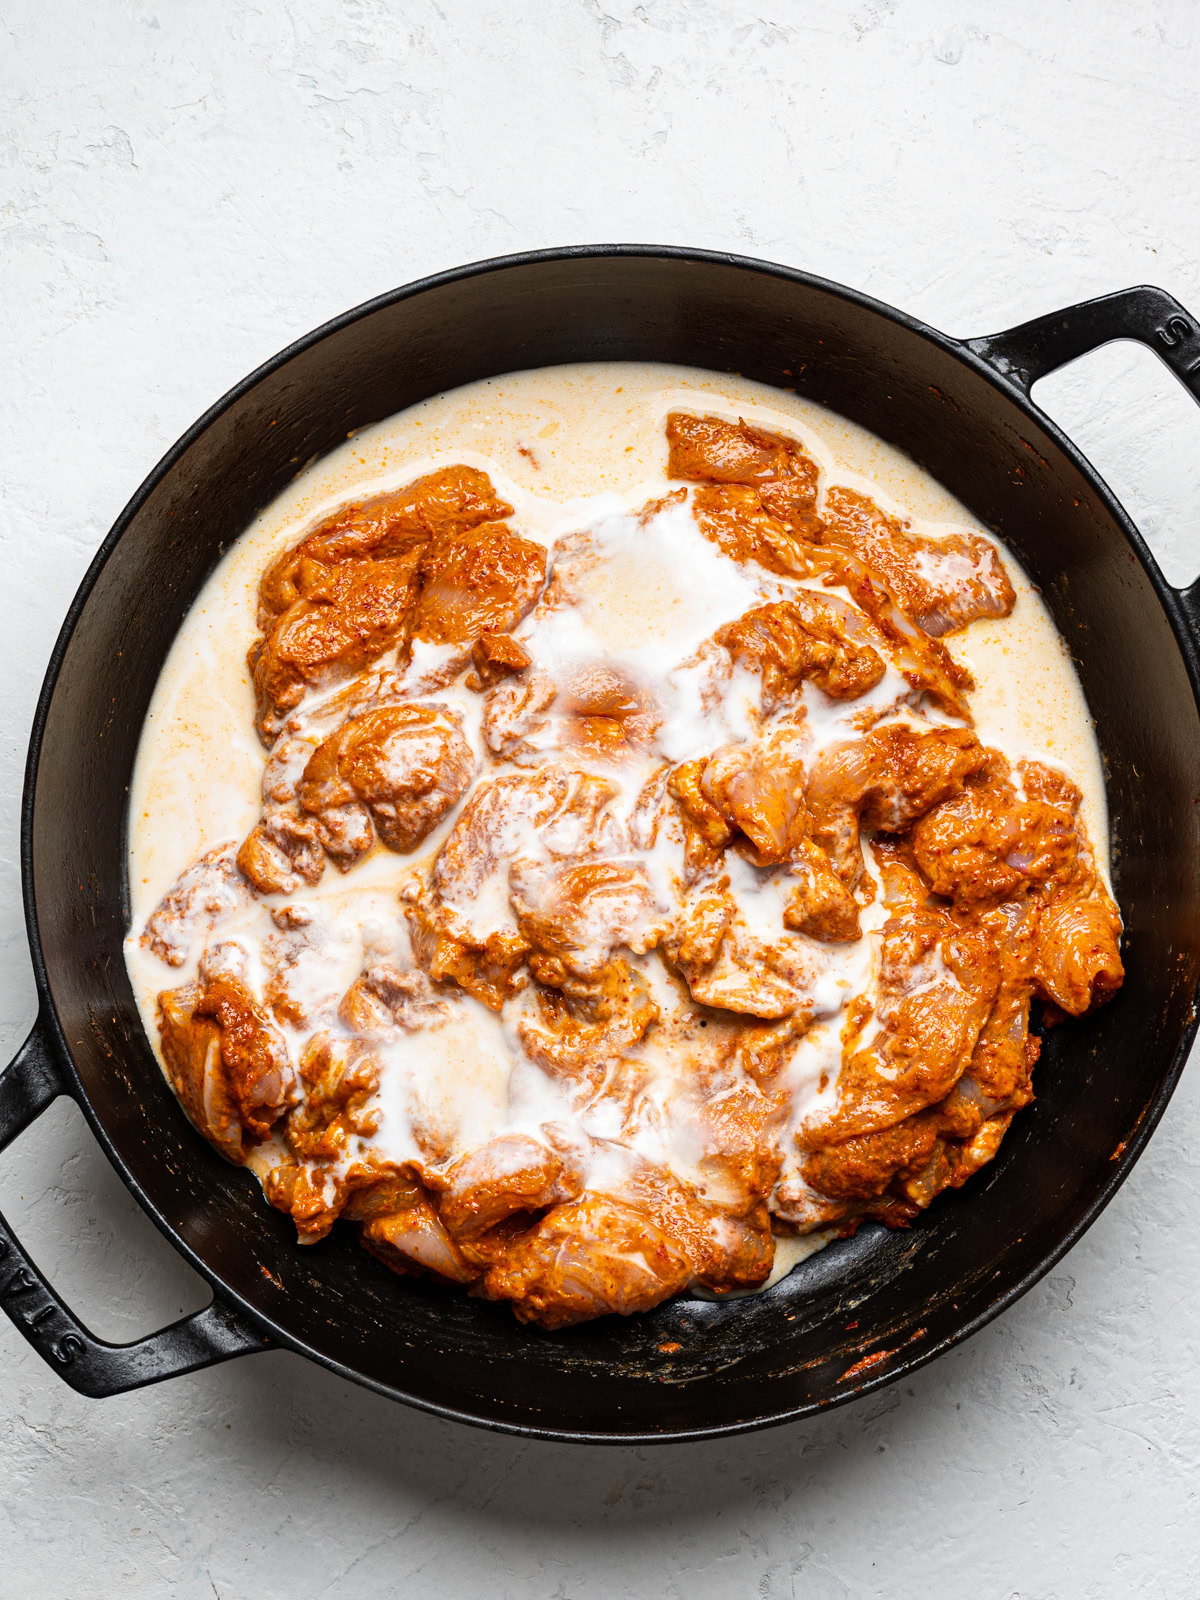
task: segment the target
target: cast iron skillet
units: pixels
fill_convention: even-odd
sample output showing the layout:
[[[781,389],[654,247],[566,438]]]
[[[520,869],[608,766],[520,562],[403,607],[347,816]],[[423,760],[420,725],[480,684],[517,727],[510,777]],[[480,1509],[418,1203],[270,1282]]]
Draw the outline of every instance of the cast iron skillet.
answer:
[[[34,721],[21,826],[25,905],[41,1008],[34,1030],[0,1080],[0,1148],[63,1093],[73,1095],[130,1192],[215,1291],[209,1307],[128,1346],[97,1340],[58,1298],[0,1219],[0,1300],[33,1347],[80,1393],[106,1396],[264,1347],[286,1346],[381,1393],[456,1419],[549,1439],[626,1442],[709,1437],[793,1419],[896,1379],[972,1333],[1028,1289],[1080,1237],[1130,1170],[1166,1106],[1193,1038],[1200,963],[1200,582],[1182,593],[1167,585],[1127,516],[1084,458],[1027,397],[1036,378],[1114,338],[1146,342],[1200,399],[1200,326],[1159,288],[1133,288],[964,344],[843,287],[771,264],[685,249],[597,246],[505,257],[423,280],[352,311],[285,350],[226,396],[168,453],[123,512],[86,575],[56,644]],[[1078,663],[1107,764],[1118,896],[1126,919],[1128,980],[1115,1004],[1050,1036],[1036,1075],[1038,1104],[1018,1117],[996,1161],[959,1193],[944,1195],[910,1232],[869,1229],[824,1251],[762,1297],[718,1305],[679,1298],[646,1315],[549,1335],[520,1326],[508,1310],[386,1273],[347,1234],[305,1251],[247,1173],[226,1165],[188,1125],[163,1081],[138,1020],[124,964],[126,791],[145,710],[169,644],[224,545],[306,464],[359,429],[438,391],[513,369],[613,357],[687,363],[797,389],[905,449],[1011,545],[1043,591]]]

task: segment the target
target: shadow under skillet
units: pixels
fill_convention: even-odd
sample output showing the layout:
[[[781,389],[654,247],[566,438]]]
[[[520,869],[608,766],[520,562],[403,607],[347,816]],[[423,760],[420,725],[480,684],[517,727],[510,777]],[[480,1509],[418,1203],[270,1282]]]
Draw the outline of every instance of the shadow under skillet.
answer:
[[[395,1404],[286,1351],[270,1352],[103,1403],[115,1426],[132,1417],[190,1418],[189,1429],[216,1462],[233,1455],[251,1483],[270,1484],[286,1461],[291,1484],[304,1496],[332,1484],[370,1506],[419,1515],[436,1505],[443,1520],[503,1535],[602,1540],[646,1526],[694,1539],[768,1504],[861,1495],[896,1455],[915,1466],[985,1389],[998,1397],[1013,1382],[1012,1369],[996,1352],[1045,1317],[1036,1294],[1010,1310],[1004,1321],[907,1380],[832,1413],[755,1434],[671,1445],[587,1448],[479,1430]],[[2,1196],[46,1262],[61,1247],[71,1293],[104,1336],[128,1339],[208,1297],[203,1283],[146,1221],[91,1138],[78,1110],[65,1101],[12,1148]],[[890,1236],[866,1230],[811,1257],[767,1294],[793,1307],[860,1274]],[[672,1306],[677,1317],[711,1328],[739,1316],[739,1302],[717,1304],[680,1297]],[[416,1286],[387,1276],[397,1295]],[[363,1256],[364,1273],[384,1270]],[[76,1226],[63,1229],[64,1207]]]
[[[346,1474],[366,1498],[403,1507],[439,1505],[445,1518],[500,1528],[601,1537],[650,1521],[663,1532],[699,1535],[719,1518],[726,1522],[768,1501],[819,1490],[823,1501],[860,1495],[883,1453],[898,1452],[910,1461],[952,1426],[956,1414],[977,1387],[971,1375],[980,1362],[994,1364],[997,1383],[1006,1371],[987,1347],[1005,1339],[1005,1323],[904,1382],[833,1413],[759,1433],[671,1445],[586,1447],[486,1432],[397,1406],[282,1351],[228,1366],[221,1372],[222,1402],[230,1414],[250,1418],[240,1448],[260,1458],[268,1477],[286,1452],[311,1458],[305,1475]]]

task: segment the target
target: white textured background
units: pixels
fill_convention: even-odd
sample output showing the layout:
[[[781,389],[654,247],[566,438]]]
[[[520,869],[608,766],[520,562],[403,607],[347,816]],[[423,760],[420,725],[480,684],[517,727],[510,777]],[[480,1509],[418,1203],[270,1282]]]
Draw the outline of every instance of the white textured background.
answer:
[[[162,450],[222,391],[299,332],[416,275],[485,255],[547,244],[617,239],[720,246],[796,264],[863,288],[957,334],[976,335],[1089,295],[1149,279],[1200,310],[1197,131],[1200,40],[1195,0],[260,0],[0,0],[0,695],[0,1047],[17,1045],[35,1003],[18,904],[18,797],[28,721],[60,618],[101,535]],[[1200,1073],[1192,1069],[1137,1172],[1081,1246],[1015,1310],[910,1383],[815,1422],[708,1446],[600,1451],[526,1443],[450,1426],[383,1402],[287,1354],[269,1354],[102,1404],[74,1397],[0,1318],[0,1597],[4,1600],[260,1600],[417,1595],[563,1600],[890,1597],[1049,1600],[1200,1594],[1200,1245],[1197,1234]],[[59,1287],[102,1335],[129,1339],[203,1302],[203,1288],[134,1207],[72,1110],[60,1105],[0,1160],[0,1203]],[[1200,571],[1200,417],[1145,350],[1115,346],[1040,386],[1037,396],[1083,445],[1135,513],[1176,582]]]

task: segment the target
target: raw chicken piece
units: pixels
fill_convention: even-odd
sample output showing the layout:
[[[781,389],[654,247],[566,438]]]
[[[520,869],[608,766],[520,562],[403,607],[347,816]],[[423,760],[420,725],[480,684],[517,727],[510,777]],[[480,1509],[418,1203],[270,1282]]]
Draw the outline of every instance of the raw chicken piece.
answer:
[[[393,1032],[398,1027],[409,1033],[436,1025],[450,1014],[450,1003],[439,995],[423,971],[399,971],[387,962],[377,962],[364,970],[341,999],[338,1014],[343,1024],[357,1033],[383,1035]]]
[[[590,1093],[599,1088],[608,1072],[630,1048],[642,1039],[658,1014],[645,980],[637,968],[624,959],[610,960],[596,976],[586,979],[574,978],[556,962],[540,962],[536,954],[529,957],[532,970],[548,981],[532,991],[528,1007],[517,1023],[517,1035],[526,1054],[553,1077],[578,1083]]]
[[[748,425],[740,419],[736,424],[714,416],[696,416],[676,411],[667,417],[667,435],[670,447],[667,476],[727,485],[750,485],[756,489],[762,506],[771,517],[790,526],[803,537],[810,538],[821,528],[820,518],[816,514],[818,469],[795,440]]]
[[[926,813],[913,828],[912,843],[916,860],[934,892],[952,900],[959,909],[1001,901],[1052,881],[1061,881],[1072,875],[1079,852],[1075,818],[1080,798],[1077,789],[1061,795],[1058,803],[1020,796],[1010,780],[1007,761],[990,751],[988,769],[967,779],[962,791]]]
[[[881,848],[876,858],[884,879],[884,902],[892,911],[880,937],[879,992],[873,1017],[862,1016],[859,1029],[847,1035],[836,1111],[824,1121],[818,1143],[881,1129],[945,1098],[966,1069],[1000,988],[1000,956],[986,929],[954,916],[930,898],[918,875],[899,858]]]
[[[359,1234],[365,1248],[391,1270],[398,1273],[431,1273],[452,1282],[469,1283],[479,1277],[478,1269],[467,1262],[457,1244],[447,1231],[429,1197],[422,1190],[408,1203],[389,1211],[380,1211],[363,1221]],[[352,1219],[352,1201],[343,1213]]]
[[[260,583],[259,627],[265,631],[270,620],[311,594],[313,587],[322,585],[329,568],[369,558],[382,559],[425,544],[433,538],[512,516],[512,508],[497,495],[486,473],[467,466],[452,466],[421,477],[402,489],[342,509],[273,562]]]
[[[324,870],[325,858],[315,819],[303,816],[294,804],[274,808],[252,829],[237,851],[236,864],[243,877],[259,894],[292,893],[303,883],[313,884],[319,880]],[[369,849],[369,835],[362,846]]]
[[[795,844],[789,854],[789,875],[796,880],[783,914],[783,926],[817,940],[832,943],[856,942],[861,936],[860,909],[854,896],[838,876],[826,851],[809,837]]]
[[[740,834],[744,853],[756,866],[765,867],[785,862],[809,833],[809,819],[805,798],[806,773],[802,757],[802,745],[791,729],[753,744],[728,744],[705,761],[698,784],[702,799],[710,804],[734,836]]]
[[[158,996],[160,1037],[169,1078],[192,1122],[229,1160],[240,1164],[245,1158],[246,1144],[266,1137],[298,1095],[295,1073],[283,1036],[238,974],[237,947],[219,946],[201,963],[199,980]]]
[[[978,914],[976,922],[989,939],[999,961],[1000,982],[992,1009],[982,1028],[969,1065],[941,1107],[945,1127],[959,1138],[975,1136],[984,1120],[998,1111],[1017,1109],[1031,1101],[1030,1075],[1040,1052],[1040,1040],[1029,1032],[1030,1003],[1041,905],[1035,897],[1007,903]]]
[[[785,728],[754,744],[728,745],[707,760],[693,761],[675,769],[668,780],[669,792],[678,800],[687,824],[703,844],[690,837],[687,845],[693,862],[702,862],[702,849],[708,851],[707,865],[714,865],[723,847],[732,842],[754,866],[765,867],[785,863],[796,882],[782,916],[783,927],[815,938],[835,942],[855,941],[860,935],[858,903],[836,874],[827,854],[811,837],[812,820],[805,800],[806,773],[802,757],[803,741],[795,730]]]
[[[857,1135],[809,1154],[804,1164],[804,1178],[818,1192],[832,1200],[863,1201],[881,1197],[894,1181],[919,1172],[928,1162],[938,1141],[939,1121],[936,1111],[928,1111],[906,1118],[885,1128]]]
[[[477,691],[492,686],[504,679],[521,673],[531,665],[531,656],[519,641],[506,632],[484,632],[476,641],[471,650],[471,658],[474,670],[467,678],[467,686]]]
[[[902,723],[882,726],[863,738],[827,749],[817,760],[807,782],[806,801],[812,817],[812,837],[826,851],[841,879],[853,886],[861,874],[860,825],[891,834],[901,832],[936,805],[961,791],[965,779],[986,766],[988,754],[969,730],[949,727],[920,732]]]
[[[296,801],[296,785],[315,748],[311,740],[282,736],[277,740],[265,765],[262,787],[262,817],[243,842],[237,853],[237,867],[250,885],[261,894],[293,894],[301,883],[316,884],[324,873],[325,855],[318,836],[316,820],[302,813]]]
[[[441,705],[409,702],[372,711],[345,724],[319,746],[308,761],[296,790],[301,811],[316,819],[319,839],[340,868],[347,870],[371,844],[375,832],[388,849],[407,854],[421,842],[462,795],[474,773],[475,759],[463,736],[460,714]]]
[[[439,1211],[446,1228],[459,1240],[482,1233],[518,1214],[535,1214],[577,1197],[580,1191],[580,1174],[565,1167],[561,1157],[541,1141],[522,1134],[511,1134],[493,1140],[458,1160],[445,1176],[445,1187],[439,1198]]]
[[[740,563],[751,563],[782,577],[801,578],[821,573],[825,564],[819,551],[798,534],[794,526],[766,509],[762,490],[738,484],[706,484],[692,492],[692,511],[700,530],[723,554]],[[802,515],[801,526],[809,526]]]
[[[928,635],[897,603],[878,574],[850,552],[833,547],[823,547],[824,583],[844,586],[854,602],[880,632],[893,665],[918,695],[926,695],[939,710],[968,724],[973,720],[964,693],[975,686],[970,670],[956,662],[940,639]]]
[[[286,1141],[299,1161],[336,1162],[346,1155],[352,1136],[367,1138],[379,1129],[379,1110],[370,1106],[379,1085],[380,1064],[361,1038],[346,1038],[323,1032],[311,1037],[300,1060],[300,1075],[305,1090],[303,1102],[289,1113],[286,1126]]]
[[[548,714],[557,696],[557,687],[548,675],[534,670],[500,683],[487,694],[484,705],[482,726],[486,743],[493,754],[510,761],[534,760],[544,755],[552,743],[547,731],[550,719]]]
[[[927,633],[936,637],[960,629],[979,617],[1008,616],[1015,602],[1014,592],[994,545],[982,536],[967,532],[955,532],[936,537],[915,534],[904,522],[888,516],[867,497],[855,491],[837,486],[829,488],[825,501],[823,543],[848,548],[880,576],[900,606]]]
[[[227,842],[209,850],[183,872],[147,921],[141,942],[161,960],[174,967],[184,965],[194,945],[211,933],[223,918],[243,908],[247,902],[246,889],[239,876],[233,845]]]
[[[1035,980],[1038,991],[1062,1012],[1072,1016],[1082,1016],[1111,998],[1123,983],[1124,969],[1120,954],[1122,925],[1119,911],[1105,887],[1089,864],[1071,881],[1049,894],[1038,928]]]
[[[470,646],[484,633],[508,633],[533,605],[545,579],[546,548],[513,534],[503,523],[494,522],[444,535],[432,541],[421,554],[419,568],[421,587],[412,622],[412,636],[434,643]]]
[[[544,861],[517,857],[509,871],[510,902],[527,947],[527,963],[539,986],[516,1028],[525,1052],[553,1074],[598,1083],[605,1070],[644,1035],[657,1013],[640,972],[616,952],[624,948],[643,954],[657,942],[664,925],[642,863],[584,856],[578,859]]]
[[[497,685],[486,698],[483,723],[486,742],[495,755],[519,763],[548,759],[558,753],[608,764],[617,763],[649,747],[662,721],[650,694],[631,683],[621,672],[601,661],[575,670],[561,686],[536,670]]]
[[[188,985],[180,989],[161,993],[158,998],[158,1021],[162,1050],[169,1080],[192,1124],[230,1161],[240,1164],[244,1158],[244,1133],[238,1107],[221,1050],[221,1031],[215,1022],[194,1017],[194,1005],[200,994],[199,985]]]
[[[855,699],[870,690],[884,677],[885,665],[876,646],[883,642],[861,613],[837,598],[799,589],[789,600],[752,609],[736,621],[719,629],[713,637],[741,664],[763,675],[763,711],[770,714],[808,679],[832,699]]]
[[[462,608],[455,602],[454,575],[470,571],[485,584],[517,580],[497,565],[496,552],[523,545],[494,519],[510,516],[513,509],[497,497],[486,474],[461,466],[431,474],[394,493],[342,511],[276,560],[260,584],[259,626],[264,634],[248,655],[259,704],[259,733],[269,743],[307,692],[359,674],[385,652],[396,649],[405,657],[414,627],[428,638],[448,637],[446,617]],[[487,524],[491,532],[480,540],[473,533],[479,524]]]
[[[1034,956],[1026,979],[1063,1012],[1079,1016],[1110,997],[1120,985],[1124,973],[1119,952],[1121,920],[1114,902],[1095,870],[1091,850],[1078,818],[1080,793],[1068,778],[1037,762],[1023,762],[1016,768],[1024,793],[1019,794],[1010,777],[1006,761],[989,751],[989,769],[977,779],[969,779],[962,792],[931,811],[912,830],[914,857],[934,891],[950,898],[962,910],[1040,892],[1029,920]]]
[[[629,1314],[649,1309],[685,1287],[690,1275],[686,1263],[661,1231],[637,1210],[616,1200],[591,1195],[551,1209],[533,1229],[518,1237],[482,1280],[482,1291],[490,1298],[511,1300],[517,1317],[553,1330],[609,1313]]]
[[[689,1184],[679,1181],[662,1167],[647,1167],[631,1182],[630,1191],[634,1205],[653,1221],[688,1265],[690,1281],[718,1294],[759,1287],[769,1275],[774,1261],[774,1242],[766,1199],[757,1197],[751,1204],[711,1202]]]
[[[619,761],[638,750],[649,746],[661,722],[649,694],[632,683],[624,674],[602,661],[576,671],[562,685],[557,702],[563,716],[558,738],[560,746],[604,762]]]
[[[622,945],[642,954],[656,942],[655,901],[642,862],[587,858],[565,862],[545,862],[524,858],[514,861],[509,873],[510,897],[519,928],[539,963],[539,980],[553,983],[552,967],[584,980],[597,976]]]
[[[606,808],[617,792],[613,785],[598,777],[572,769],[543,768],[536,772],[504,774],[476,787],[439,852],[428,893],[407,909],[414,952],[434,981],[452,981],[496,1010],[523,985],[520,969],[529,947],[509,902],[508,873],[510,862],[518,856],[572,858],[620,847],[620,837]]]
[[[665,957],[684,980],[694,1000],[703,1005],[766,1020],[811,1016],[818,964],[810,945],[788,933],[781,916],[778,935],[771,939],[758,929],[748,927],[734,895],[730,892],[728,874],[717,874],[688,891],[661,943]]]
[[[258,700],[260,737],[269,745],[309,690],[323,688],[361,672],[382,654],[396,647],[406,654],[413,610],[420,591],[420,546],[381,560],[365,558],[323,570],[322,581],[307,586],[304,596],[270,624],[267,633],[251,648],[248,659]]]

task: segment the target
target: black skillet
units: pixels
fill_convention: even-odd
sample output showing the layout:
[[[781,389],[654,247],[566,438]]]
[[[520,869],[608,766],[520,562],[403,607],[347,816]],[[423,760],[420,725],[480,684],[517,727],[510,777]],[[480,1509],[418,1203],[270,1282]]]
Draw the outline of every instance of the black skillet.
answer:
[[[1180,592],[1167,584],[1127,516],[1081,454],[1028,399],[1036,378],[1114,338],[1146,342],[1200,398],[1200,325],[1159,288],[1132,288],[991,336],[960,343],[854,291],[776,265],[686,249],[598,246],[506,257],[419,281],[345,315],[282,352],[225,397],[166,455],[121,515],[86,575],[56,644],[33,725],[22,821],[23,890],[41,1015],[0,1082],[0,1148],[64,1092],[76,1098],[121,1178],[166,1236],[214,1287],[211,1306],[147,1338],[117,1347],[95,1338],[58,1298],[0,1219],[0,1301],[30,1343],[80,1393],[106,1396],[261,1348],[287,1347],[388,1396],[452,1418],[539,1437],[616,1443],[710,1437],[796,1418],[894,1380],[969,1335],[1021,1295],[1076,1242],[1128,1174],[1167,1104],[1194,1036],[1200,960],[1200,583]],[[307,464],[357,430],[439,391],[515,369],[600,358],[673,362],[743,374],[822,402],[906,451],[1009,543],[1042,590],[1077,661],[1106,762],[1129,977],[1115,1004],[1050,1036],[1036,1075],[1037,1105],[1019,1116],[996,1161],[960,1193],[943,1196],[908,1233],[869,1228],[819,1254],[762,1297],[719,1305],[678,1298],[650,1314],[549,1335],[520,1326],[508,1310],[387,1273],[346,1233],[305,1251],[247,1173],[226,1165],[186,1123],[159,1071],[137,1016],[123,961],[127,790],[144,713],[171,641],[222,548]]]

